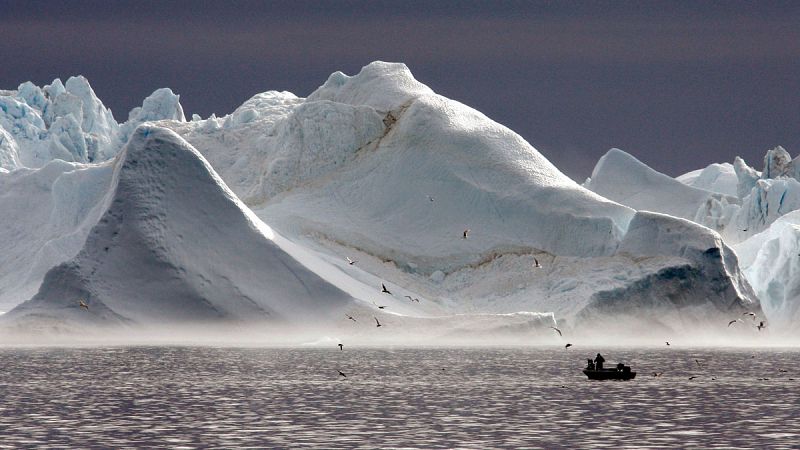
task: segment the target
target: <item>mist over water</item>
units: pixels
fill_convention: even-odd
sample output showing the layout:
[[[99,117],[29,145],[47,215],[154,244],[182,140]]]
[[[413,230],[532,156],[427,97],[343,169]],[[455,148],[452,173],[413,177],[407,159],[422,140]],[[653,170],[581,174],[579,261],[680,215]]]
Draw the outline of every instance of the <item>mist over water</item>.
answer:
[[[749,447],[792,448],[800,435],[800,376],[796,374],[800,349],[781,349],[576,347],[569,350],[558,348],[368,348],[345,345],[343,352],[334,345],[323,348],[140,347],[0,348],[0,442],[7,446],[153,447],[157,446],[188,447],[394,447],[430,448],[453,447],[646,447]],[[597,352],[603,352],[607,366],[623,361],[639,373],[631,382],[591,382],[580,371]]]

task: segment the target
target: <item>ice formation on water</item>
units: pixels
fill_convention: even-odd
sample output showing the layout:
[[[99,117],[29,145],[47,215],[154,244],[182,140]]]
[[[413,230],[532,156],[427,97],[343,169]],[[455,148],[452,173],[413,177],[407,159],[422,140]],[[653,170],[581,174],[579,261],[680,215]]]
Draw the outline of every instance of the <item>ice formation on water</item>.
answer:
[[[715,231],[680,218],[644,212],[650,202],[669,209],[663,212],[711,226],[723,234],[741,198],[686,185],[653,171],[622,152],[613,151],[590,181],[598,191],[604,176],[622,168],[645,196],[620,200],[612,185],[602,196],[571,181],[520,136],[461,103],[439,96],[415,79],[403,64],[374,62],[352,77],[338,71],[306,99],[275,90],[256,95],[228,116],[186,121],[177,96],[165,89],[157,91],[118,125],[81,78],[40,88],[27,84],[0,97],[12,107],[2,109],[0,125],[11,138],[0,159],[9,173],[0,173],[0,180],[14,194],[0,200],[0,207],[44,228],[17,227],[0,241],[16,254],[20,269],[0,280],[0,302],[15,303],[34,296],[5,319],[43,317],[87,319],[74,297],[86,296],[106,322],[156,323],[160,321],[271,318],[324,318],[348,311],[379,317],[422,332],[438,326],[440,334],[475,327],[496,330],[548,329],[550,324],[579,329],[583,320],[630,318],[619,329],[648,328],[660,333],[692,332],[700,324],[713,328],[731,314],[759,310],[758,301],[739,270],[736,256]],[[30,190],[41,197],[26,214],[23,195]],[[272,238],[254,228],[265,227],[261,219],[277,231]],[[381,282],[390,286],[393,296],[379,293]],[[20,249],[25,245],[42,257],[32,258]],[[699,222],[696,215],[704,206],[708,212]],[[349,266],[344,255],[359,261]],[[375,308],[377,299],[389,312]],[[457,313],[459,320],[440,319]],[[679,196],[681,204],[666,201]]]

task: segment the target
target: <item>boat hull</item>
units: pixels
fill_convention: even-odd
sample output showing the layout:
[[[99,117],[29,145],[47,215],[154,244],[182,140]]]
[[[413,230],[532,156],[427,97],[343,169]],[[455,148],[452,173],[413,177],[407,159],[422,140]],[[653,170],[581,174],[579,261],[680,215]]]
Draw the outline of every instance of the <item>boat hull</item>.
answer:
[[[584,369],[583,372],[590,380],[630,380],[635,378],[637,372],[629,371],[620,371],[615,369],[611,369],[593,370]]]

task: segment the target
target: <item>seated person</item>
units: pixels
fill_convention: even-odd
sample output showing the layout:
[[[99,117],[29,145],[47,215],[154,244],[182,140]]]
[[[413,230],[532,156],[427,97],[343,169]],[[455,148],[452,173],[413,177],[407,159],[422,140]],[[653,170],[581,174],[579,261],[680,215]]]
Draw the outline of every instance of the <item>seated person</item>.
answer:
[[[595,367],[594,363],[592,359],[587,359],[587,370],[594,370],[595,368]]]

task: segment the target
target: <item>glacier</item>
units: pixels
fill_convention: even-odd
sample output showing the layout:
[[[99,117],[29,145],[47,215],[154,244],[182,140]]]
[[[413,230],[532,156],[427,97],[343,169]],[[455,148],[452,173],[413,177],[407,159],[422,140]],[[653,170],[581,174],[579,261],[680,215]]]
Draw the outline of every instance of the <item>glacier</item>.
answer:
[[[168,89],[158,89],[118,124],[81,76],[39,88],[28,83],[0,95],[11,107],[0,110],[1,211],[10,211],[0,249],[16,256],[0,270],[0,308],[14,308],[2,321],[26,327],[38,322],[121,327],[198,322],[327,323],[336,335],[375,340],[376,334],[351,328],[345,312],[367,322],[374,318],[403,327],[407,336],[454,336],[526,333],[547,343],[560,340],[548,327],[556,325],[572,334],[589,333],[597,322],[616,334],[649,334],[657,341],[725,330],[726,319],[749,311],[763,315],[757,296],[727,241],[739,210],[756,207],[731,192],[729,173],[690,177],[697,186],[658,174],[620,151],[611,152],[584,188],[567,177],[517,134],[467,106],[437,94],[415,78],[404,64],[373,62],[351,77],[338,71],[306,98],[275,90],[254,95],[228,116],[186,119],[178,97]],[[634,178],[614,189],[610,175],[621,170]],[[77,304],[76,298],[86,298],[97,315],[89,317]],[[779,180],[758,178],[750,190],[766,183],[777,194]],[[637,200],[618,191],[638,187],[646,194]],[[381,282],[395,295],[380,295]],[[671,209],[651,212],[653,205]]]

